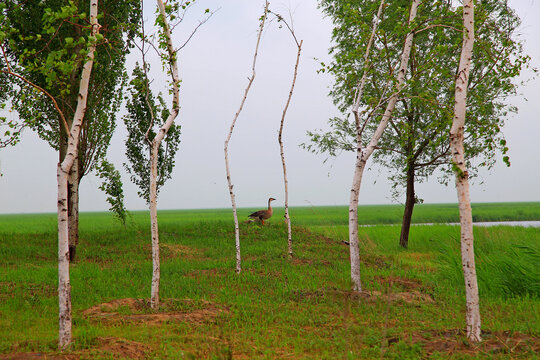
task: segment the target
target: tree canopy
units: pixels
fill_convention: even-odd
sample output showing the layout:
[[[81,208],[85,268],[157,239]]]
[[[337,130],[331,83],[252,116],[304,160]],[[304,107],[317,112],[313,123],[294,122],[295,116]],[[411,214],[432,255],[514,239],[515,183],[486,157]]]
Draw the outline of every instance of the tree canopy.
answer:
[[[99,15],[101,30],[95,39],[91,37],[86,2],[53,0],[31,1],[7,0],[5,4],[5,12],[9,25],[9,30],[6,34],[7,53],[12,65],[19,74],[49,92],[57,101],[68,122],[71,120],[77,98],[76,88],[85,59],[89,42],[96,42],[97,48],[94,69],[91,79],[87,110],[81,131],[81,139],[79,147],[79,179],[91,170],[99,159],[103,159],[116,125],[115,114],[120,107],[125,76],[125,59],[130,47],[134,32],[131,24],[137,24],[140,3],[134,0],[122,1],[105,1],[100,4]],[[56,150],[64,148],[66,134],[57,110],[45,97],[43,93],[36,92],[32,87],[22,85],[16,86],[14,81],[9,89],[12,105],[22,119]]]
[[[385,7],[373,49],[364,97],[361,101],[365,116],[378,117],[381,112],[378,102],[387,93],[399,60],[401,40],[409,29],[416,33],[405,87],[402,92],[388,129],[379,143],[379,151],[373,155],[376,160],[394,170],[393,180],[396,185],[405,184],[407,167],[415,166],[417,179],[426,178],[442,165],[447,172],[451,173],[448,133],[452,118],[454,79],[460,52],[462,31],[461,16],[462,9],[447,1],[432,1],[420,7],[416,19],[409,28],[405,26],[409,1],[395,1]],[[479,159],[468,166],[473,170],[481,166],[492,167],[499,152],[506,156],[502,159],[509,165],[509,158],[505,155],[508,148],[501,129],[508,114],[517,110],[505,100],[519,91],[516,79],[524,66],[528,66],[530,58],[523,53],[522,42],[515,32],[521,20],[504,2],[490,0],[479,2],[476,14],[477,46],[473,55],[465,143],[468,159]],[[353,92],[363,69],[363,55],[369,34],[369,24],[380,1],[321,0],[320,7],[334,21],[333,38],[334,44],[330,49],[334,61],[321,69],[334,75],[335,82],[330,94],[341,111],[346,114],[352,105]],[[316,131],[309,132],[311,143],[304,146],[312,151],[326,152],[333,157],[343,150],[354,151],[355,131],[354,122],[346,116],[329,120],[330,132]],[[366,137],[373,130],[372,121],[366,124]]]

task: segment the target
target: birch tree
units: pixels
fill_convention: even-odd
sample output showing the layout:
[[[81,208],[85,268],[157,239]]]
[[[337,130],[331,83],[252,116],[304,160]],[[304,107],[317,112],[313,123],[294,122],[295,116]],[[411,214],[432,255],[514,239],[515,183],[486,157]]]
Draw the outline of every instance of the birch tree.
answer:
[[[409,231],[414,205],[422,201],[414,185],[435,176],[443,184],[447,184],[453,175],[448,137],[453,118],[455,71],[458,67],[462,38],[462,12],[449,2],[431,1],[419,9],[414,27],[414,41],[406,79],[407,87],[402,90],[388,126],[373,155],[373,160],[390,170],[389,180],[392,184],[392,197],[399,202],[405,192],[402,226],[399,242],[405,249],[408,245]],[[530,57],[523,53],[522,41],[516,33],[520,23],[516,13],[502,2],[489,0],[477,4],[476,41],[479,45],[472,58],[474,66],[470,75],[467,113],[470,120],[467,124],[464,137],[467,164],[470,178],[474,177],[480,168],[491,168],[501,153],[504,164],[509,165],[508,149],[502,128],[508,114],[517,111],[515,107],[508,103],[508,99],[517,95],[520,83],[515,81],[522,69],[529,66]],[[330,94],[341,111],[348,111],[354,102],[350,89],[358,83],[362,74],[353,76],[363,60],[357,49],[358,39],[366,31],[363,24],[369,21],[372,2],[359,2],[361,20],[348,15],[347,10],[333,5],[346,3],[341,0],[325,0],[324,5],[338,10],[329,14],[334,21],[333,39],[335,43],[331,49],[334,59],[325,69],[337,79]],[[361,107],[372,108],[375,101],[386,91],[389,69],[388,64],[395,63],[401,54],[401,45],[396,40],[396,23],[405,22],[405,14],[398,10],[400,3],[391,3],[385,10],[385,22],[380,24],[371,55],[370,79],[366,85]],[[355,152],[356,127],[346,116],[329,119],[330,130],[324,132],[320,130],[307,132],[311,141],[305,147],[314,152],[336,156],[342,151]],[[373,124],[367,123],[364,132],[368,135],[376,130]]]
[[[160,267],[159,250],[159,237],[157,211],[157,179],[158,153],[161,142],[174,122],[179,112],[179,85],[180,81],[178,72],[177,53],[173,45],[167,12],[164,4],[162,0],[157,0],[157,4],[159,11],[157,23],[160,28],[160,48],[165,48],[167,56],[164,57],[168,71],[168,75],[171,77],[170,82],[172,94],[172,105],[167,119],[153,139],[146,138],[151,141],[150,164],[150,207],[151,227],[152,249],[152,258],[153,266],[151,292],[151,308],[155,310],[159,308]]]
[[[91,0],[90,5],[89,19],[90,33],[83,41],[84,46],[80,48],[82,59],[84,63],[77,88],[77,102],[69,125],[64,113],[53,95],[43,88],[15,71],[24,72],[24,67],[15,61],[15,70],[10,65],[10,55],[13,60],[13,48],[14,42],[9,42],[11,55],[4,49],[5,32],[0,31],[2,55],[5,62],[1,68],[1,72],[9,75],[21,81],[21,84],[30,86],[32,90],[44,95],[49,99],[60,120],[60,126],[69,136],[66,155],[57,167],[57,189],[58,247],[58,288],[59,310],[59,349],[64,349],[71,343],[72,333],[71,293],[69,269],[69,231],[68,208],[68,178],[78,154],[79,137],[83,121],[87,108],[89,85],[93,67],[97,42],[100,38],[98,18],[98,0]],[[54,61],[54,54],[44,67],[36,60],[33,64],[35,70],[49,76],[46,81],[49,85],[54,79],[55,70],[60,66],[64,67],[65,72],[71,71],[74,62]],[[73,7],[63,7],[61,13],[54,14],[50,8],[42,18],[48,19],[48,29],[55,30],[51,25],[55,19],[72,16]],[[35,33],[21,40],[41,39]],[[32,50],[24,49],[24,56],[37,55]],[[2,17],[2,23],[7,22],[13,20]],[[43,47],[42,51],[49,50]]]
[[[157,0],[158,12],[156,22],[158,30],[156,35],[146,36],[144,28],[144,20],[141,13],[139,35],[142,43],[138,46],[142,56],[142,66],[136,65],[130,85],[130,97],[127,104],[128,114],[123,118],[129,133],[126,143],[129,164],[123,164],[131,176],[131,180],[140,187],[138,194],[148,202],[150,211],[152,255],[152,272],[150,305],[153,310],[158,310],[160,303],[160,264],[159,233],[157,209],[157,199],[159,188],[171,175],[174,164],[174,156],[178,148],[180,132],[180,127],[174,123],[179,113],[180,107],[179,103],[180,83],[178,67],[178,52],[190,41],[197,31],[213,14],[209,9],[205,10],[207,17],[198,24],[184,43],[177,48],[173,46],[172,31],[178,24],[182,22],[189,8],[193,5],[193,1],[170,1],[165,4],[162,0]],[[146,43],[153,39],[157,37],[157,44],[151,44],[150,48],[156,50],[168,77],[169,91],[172,97],[170,108],[166,105],[160,93],[156,99],[152,93],[148,76],[149,65],[144,58],[147,52]]]
[[[361,283],[359,250],[358,231],[358,202],[362,173],[369,155],[364,158],[364,151],[362,148],[362,129],[358,111],[364,88],[367,74],[367,68],[369,64],[369,54],[372,43],[377,30],[377,26],[381,15],[385,0],[381,0],[376,16],[374,19],[372,32],[366,50],[364,61],[364,72],[361,80],[357,86],[354,104],[352,109],[355,119],[357,140],[356,147],[357,145],[356,161],[350,197],[349,212],[349,237],[350,251],[351,273],[351,279],[353,283],[353,291],[362,291]]]
[[[296,61],[294,67],[293,77],[287,100],[283,110],[280,125],[278,136],[278,141],[280,148],[280,153],[282,164],[284,182],[285,204],[285,220],[287,225],[288,235],[288,254],[291,259],[293,257],[292,238],[292,232],[291,221],[289,211],[289,205],[288,198],[289,200],[288,183],[287,172],[284,148],[282,137],[285,118],[292,97],[296,82],[303,40],[298,41],[294,31],[291,18],[290,24],[284,20],[282,16],[278,14],[275,14],[279,22],[283,22],[292,36],[297,48],[297,52]]]
[[[69,130],[77,103],[77,91],[87,49],[85,32],[88,27],[87,2],[59,1],[54,0],[32,1],[6,0],[7,9],[6,16],[10,22],[11,28],[7,35],[9,39],[9,54],[16,62],[21,75],[42,88],[55,98],[66,119],[65,124],[58,116],[58,111],[42,93],[37,93],[27,86],[11,86],[8,91],[13,108],[26,123],[45,141],[58,152],[60,163],[66,157],[69,138]],[[115,114],[121,105],[125,60],[133,34],[129,24],[139,9],[137,0],[127,0],[122,2],[104,2],[101,7],[102,15],[100,22],[104,30],[98,36],[96,59],[90,81],[87,107],[81,128],[78,153],[68,179],[68,209],[70,240],[70,260],[74,260],[78,241],[78,223],[79,183],[84,176],[94,169],[97,163],[105,158],[108,146],[115,129]]]
[[[468,83],[475,36],[474,27],[474,0],[466,0],[463,4],[463,42],[458,70],[455,85],[455,101],[453,122],[450,132],[450,143],[452,155],[452,160],[456,178],[455,183],[458,197],[461,229],[461,243],[462,265],[464,273],[466,296],[466,313],[467,335],[468,339],[473,342],[481,342],[481,323],[479,305],[478,287],[475,264],[472,214],[469,189],[468,174],[465,160],[464,143],[464,132],[466,117]]]
[[[241,259],[240,238],[239,225],[235,198],[229,165],[228,150],[229,143],[231,139],[236,122],[242,110],[250,89],[255,78],[256,74],[255,68],[258,52],[261,36],[267,16],[269,3],[265,1],[264,13],[260,20],[259,28],[255,50],[253,57],[252,68],[252,72],[250,77],[248,77],[248,84],[246,88],[238,110],[233,118],[229,131],[224,144],[224,154],[227,182],[232,206],[235,229],[236,262],[236,272],[241,273]]]
[[[78,94],[77,106],[70,130],[70,135],[67,154],[62,162],[58,164],[57,173],[58,195],[58,238],[59,294],[59,345],[62,349],[70,344],[72,335],[71,332],[72,323],[71,304],[71,294],[69,270],[69,240],[67,192],[68,184],[68,177],[71,169],[77,156],[80,131],[86,108],[89,84],[94,60],[95,44],[96,38],[99,33],[99,26],[97,18],[98,12],[98,0],[91,0],[90,5],[90,13],[91,35],[85,64],[82,70],[81,79]]]
[[[364,74],[357,86],[355,92],[355,99],[352,111],[355,118],[356,134],[356,161],[352,185],[350,194],[349,213],[349,235],[351,270],[351,277],[354,291],[361,291],[360,264],[358,232],[358,201],[363,172],[365,168],[367,161],[375,149],[391,117],[400,92],[404,86],[405,76],[413,41],[414,33],[409,31],[405,38],[399,66],[396,72],[397,74],[395,81],[396,85],[392,89],[393,93],[388,97],[386,108],[375,131],[367,145],[363,145],[362,133],[364,128],[360,117],[359,110],[360,100],[362,96],[367,74],[369,54],[369,50],[376,32],[378,20],[384,6],[384,1],[381,1],[379,5],[377,15],[374,20],[370,40],[367,45],[364,60]],[[408,24],[410,25],[414,20],[416,16],[419,0],[413,0],[410,6]],[[380,106],[385,100],[382,96],[376,108]],[[363,122],[369,121],[369,115]]]

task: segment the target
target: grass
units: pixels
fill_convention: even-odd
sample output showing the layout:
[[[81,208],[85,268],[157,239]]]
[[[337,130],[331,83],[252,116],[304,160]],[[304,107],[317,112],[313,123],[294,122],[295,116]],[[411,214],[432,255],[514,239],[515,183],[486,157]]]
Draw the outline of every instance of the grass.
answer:
[[[474,222],[495,221],[540,221],[540,202],[510,202],[506,203],[480,203],[472,204]],[[307,226],[316,225],[348,225],[348,206],[311,206],[309,207],[294,207],[290,209],[294,224]],[[56,214],[15,214],[13,215],[0,215],[0,227],[2,233],[10,232],[27,231],[26,227],[30,227],[35,232],[56,232]],[[201,222],[232,221],[232,214],[230,209],[201,209],[199,210],[166,210],[160,211],[160,224],[188,224]],[[414,209],[412,223],[459,223],[459,212],[457,204],[417,204]],[[365,205],[359,207],[359,224],[401,224],[403,212],[403,205]],[[85,220],[81,226],[89,225],[92,230],[105,229],[118,226],[117,222],[107,213],[84,213]],[[130,215],[130,221],[137,224],[149,222],[147,211],[132,211]],[[241,220],[258,208],[239,208],[238,215]],[[274,208],[274,219],[283,217],[284,213],[283,208]]]
[[[539,273],[540,235],[538,229],[501,226],[474,229],[480,289],[484,342],[479,348],[467,347],[464,332],[464,292],[459,253],[459,227],[440,225],[430,227],[416,226],[411,229],[410,248],[406,252],[398,247],[399,226],[377,226],[361,228],[362,281],[365,290],[372,292],[359,297],[350,292],[349,248],[341,241],[347,239],[346,207],[293,208],[295,259],[286,258],[286,230],[278,210],[267,226],[241,224],[243,273],[235,275],[234,236],[230,210],[163,211],[159,213],[162,268],[161,297],[164,305],[158,314],[152,313],[144,300],[131,303],[124,299],[148,299],[150,291],[151,267],[149,220],[147,212],[134,212],[128,227],[121,227],[106,213],[82,213],[78,259],[71,267],[74,343],[66,356],[84,359],[141,358],[160,359],[197,359],[258,358],[329,359],[386,358],[390,359],[445,358],[461,359],[474,358],[535,358],[539,349]],[[0,216],[0,341],[0,359],[23,353],[55,354],[57,341],[57,303],[56,222],[54,214]],[[535,219],[540,207],[537,203],[525,204],[475,206],[477,216],[515,216],[511,220],[519,219],[517,211],[522,211],[528,220]],[[458,209],[452,205],[424,205],[417,208],[419,222],[437,218],[451,218]],[[385,223],[387,218],[400,220],[395,206],[360,208],[364,218]],[[117,308],[111,310],[100,304],[120,301]],[[240,217],[244,218],[252,209],[240,209]]]

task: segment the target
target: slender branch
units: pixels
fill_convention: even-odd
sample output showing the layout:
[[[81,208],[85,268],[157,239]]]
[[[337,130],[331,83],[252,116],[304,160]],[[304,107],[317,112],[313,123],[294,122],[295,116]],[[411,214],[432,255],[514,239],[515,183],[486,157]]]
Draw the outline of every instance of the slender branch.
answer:
[[[354,115],[357,131],[357,136],[361,135],[360,126],[360,121],[358,113],[365,83],[367,77],[367,73],[369,61],[369,55],[372,44],[377,30],[377,26],[383,10],[384,6],[384,0],[381,0],[378,10],[377,14],[373,22],[372,32],[369,39],[364,57],[364,71],[362,77],[357,86],[355,92],[354,98],[354,102],[352,107],[352,111]],[[358,139],[359,144],[361,139]]]
[[[441,24],[434,24],[432,25],[426,26],[426,27],[419,30],[414,31],[414,33],[415,35],[427,30],[438,27],[448,28],[456,31],[461,33],[464,31],[462,30],[452,26]]]
[[[2,52],[2,54],[4,58],[7,68],[7,70],[11,72],[11,70],[7,56],[4,48],[3,44],[0,43],[0,48]]]
[[[220,8],[217,9],[217,10],[210,12],[210,13],[204,20],[200,20],[199,23],[193,30],[186,41],[179,47],[174,51],[177,52],[181,50],[188,44],[191,39],[195,34],[199,28],[211,18],[214,14],[216,12],[220,10]]]
[[[149,86],[149,82],[147,70],[147,64],[145,54],[146,56],[145,45],[146,41],[144,21],[144,13],[142,10],[140,15],[141,25],[141,46],[136,45],[139,49],[141,53],[143,64],[143,68],[145,83],[145,101],[150,113],[150,121],[149,125],[145,134],[145,140],[151,149],[152,141],[149,136],[154,124],[155,116],[152,105],[150,104],[149,97],[149,93],[150,91]],[[143,9],[144,2],[145,1],[141,0],[141,9]]]
[[[298,48],[302,47],[301,46],[301,42],[299,42],[295,34],[294,29],[292,23],[292,16],[291,19],[291,24],[290,24],[284,19],[282,15],[269,11],[269,13],[271,13],[275,15],[278,20],[278,22],[282,22],[285,24],[293,38]]]
[[[384,96],[386,93],[388,89],[388,83],[387,86],[383,91],[380,98],[378,103],[370,112],[366,118],[362,126],[358,131],[357,137],[358,139],[357,140],[361,139],[363,132],[369,121],[373,116],[378,109],[387,101],[392,97],[392,95],[388,97],[385,98]]]
[[[406,152],[403,151],[399,149],[386,147],[382,146],[376,146],[377,151],[378,150],[381,150],[393,152],[399,154],[403,156],[405,156],[407,155]]]
[[[54,97],[44,89],[39,86],[28,80],[22,76],[12,72],[13,71],[8,71],[0,69],[0,72],[16,77],[33,87],[44,94],[51,99],[55,108],[60,116],[61,122],[67,135],[71,136],[70,130],[66,120],[63,113],[60,109]]]
[[[12,130],[12,134],[8,139],[4,141],[0,141],[0,148],[3,148],[8,146],[14,143],[16,143],[19,136],[19,135],[26,126],[26,125],[27,124],[23,123],[17,126],[19,128]]]
[[[278,137],[278,141],[280,148],[280,154],[282,162],[285,197],[285,218],[288,230],[288,252],[289,258],[293,258],[292,239],[292,235],[291,222],[289,213],[288,194],[288,182],[287,173],[283,143],[282,138],[284,122],[285,118],[293,93],[297,77],[299,63],[303,41],[303,40],[298,41],[294,32],[292,25],[291,26],[285,21],[281,15],[273,13],[278,19],[278,20],[285,23],[297,46],[297,53],[293,76],[289,93],[286,103],[284,107],[281,119]],[[291,22],[292,24],[292,17]]]

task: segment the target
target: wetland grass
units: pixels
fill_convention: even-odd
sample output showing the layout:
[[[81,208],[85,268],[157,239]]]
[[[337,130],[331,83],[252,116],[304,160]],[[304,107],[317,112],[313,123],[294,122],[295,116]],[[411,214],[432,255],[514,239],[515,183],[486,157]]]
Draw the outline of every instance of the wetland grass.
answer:
[[[492,227],[475,230],[484,336],[485,341],[476,349],[465,344],[464,293],[459,256],[459,226],[412,227],[409,251],[398,246],[399,226],[375,226],[361,228],[362,279],[365,292],[361,296],[351,293],[346,223],[342,225],[344,207],[292,208],[295,259],[287,259],[287,230],[277,210],[268,225],[241,224],[243,273],[235,275],[234,228],[229,210],[163,211],[159,213],[162,268],[161,296],[165,305],[157,315],[144,305],[150,294],[151,267],[149,220],[147,212],[133,212],[127,228],[118,224],[106,213],[81,213],[79,259],[71,266],[74,342],[66,356],[79,359],[144,358],[158,359],[303,358],[307,359],[408,358],[475,358],[526,359],[536,357],[540,346],[538,275],[537,267],[540,248],[539,230],[534,228]],[[55,214],[0,216],[0,359],[12,357],[16,354],[41,353],[50,357],[56,355],[57,323],[57,276]],[[400,216],[394,208],[383,207],[371,219]],[[524,206],[523,213],[536,214],[536,206]],[[431,207],[424,217],[439,217]],[[252,209],[240,209],[240,217],[247,216]],[[105,304],[121,303],[116,309]],[[100,311],[88,315],[93,308]]]

